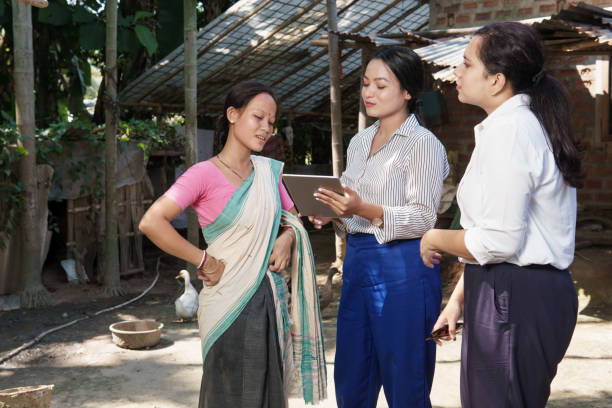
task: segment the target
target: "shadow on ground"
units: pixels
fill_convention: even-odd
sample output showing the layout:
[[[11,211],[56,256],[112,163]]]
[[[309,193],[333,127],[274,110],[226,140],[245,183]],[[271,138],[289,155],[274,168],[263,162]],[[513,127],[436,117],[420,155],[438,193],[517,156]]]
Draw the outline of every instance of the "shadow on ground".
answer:
[[[603,391],[596,393],[596,395],[586,397],[584,396],[578,396],[566,395],[556,396],[548,402],[547,407],[552,408],[608,408],[612,406],[612,392]]]

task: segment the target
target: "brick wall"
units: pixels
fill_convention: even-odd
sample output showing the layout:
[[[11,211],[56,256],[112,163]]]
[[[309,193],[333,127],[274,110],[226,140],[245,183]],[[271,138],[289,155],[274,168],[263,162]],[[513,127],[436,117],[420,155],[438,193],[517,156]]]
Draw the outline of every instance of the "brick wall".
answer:
[[[569,92],[573,110],[573,123],[577,135],[587,149],[583,163],[587,178],[585,187],[578,192],[579,205],[587,208],[599,207],[612,208],[612,142],[597,142],[595,135],[595,78],[596,56],[559,56],[550,59],[547,68],[550,73],[561,81]],[[457,152],[457,160],[455,167],[457,183],[464,172],[474,146],[473,127],[487,116],[481,108],[460,103],[457,98],[457,93],[453,84],[443,84],[442,91],[448,114],[448,123],[431,129],[444,144],[447,150]]]
[[[492,21],[519,20],[555,14],[558,10],[557,3],[568,3],[555,0],[466,0],[461,1],[455,0],[432,0],[430,4],[430,29],[460,28],[465,27],[480,26]],[[591,0],[584,3],[602,7],[612,6],[612,0]]]
[[[599,142],[595,130],[596,95],[602,91],[598,89],[597,76],[602,74],[597,71],[596,64],[597,56],[559,56],[550,59],[547,67],[551,74],[561,81],[568,91],[573,108],[572,116],[575,132],[586,148],[585,157],[583,163],[587,178],[585,187],[578,192],[579,203],[585,207],[599,207],[612,208],[612,142]],[[609,97],[607,91],[605,97]]]
[[[452,183],[458,183],[463,174],[471,156],[471,153],[474,147],[474,134],[473,129],[476,124],[483,120],[486,116],[485,112],[481,109],[471,105],[460,103],[457,98],[457,92],[454,84],[444,84],[441,90],[445,102],[448,120],[445,124],[431,129],[434,134],[438,137],[445,146],[449,154],[449,159],[456,155],[457,161],[451,164],[452,171],[456,176]]]

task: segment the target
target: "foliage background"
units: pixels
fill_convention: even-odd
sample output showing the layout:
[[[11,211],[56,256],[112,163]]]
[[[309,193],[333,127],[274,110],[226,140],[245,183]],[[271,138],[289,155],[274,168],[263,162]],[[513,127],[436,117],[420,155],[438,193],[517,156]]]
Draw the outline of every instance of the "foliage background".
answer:
[[[37,162],[56,166],[64,148],[76,138],[87,139],[102,151],[104,127],[104,88],[105,17],[104,0],[53,0],[46,9],[32,8],[34,59]],[[118,26],[118,91],[183,43],[183,2],[179,0],[168,1],[150,0],[123,0],[119,3]],[[22,207],[21,190],[17,172],[19,158],[28,152],[23,149],[15,128],[14,112],[13,47],[11,0],[0,0],[0,110],[0,247],[15,225],[18,213]],[[118,142],[137,141],[147,155],[150,150],[183,150],[183,142],[175,133],[172,125],[181,124],[181,117],[157,115],[121,110]],[[292,164],[331,164],[330,150],[331,132],[308,123],[293,123],[294,133],[294,144],[291,157],[287,157],[289,170]],[[236,0],[197,1],[197,27],[201,28],[231,6]],[[217,118],[199,117],[198,127],[214,129]],[[93,177],[99,179],[100,175],[84,172],[75,164],[70,177]],[[99,188],[82,193],[102,195],[102,184],[93,183]],[[86,101],[92,99],[96,102],[94,109],[88,108]],[[347,146],[351,135],[344,135],[344,150]],[[281,120],[278,129],[287,125]],[[91,156],[90,160],[100,160]]]
[[[105,22],[104,2],[99,0],[53,0],[46,9],[32,8],[36,105],[36,123],[38,127],[46,127],[49,123],[77,119],[89,119],[98,124],[103,123],[102,95],[104,88],[104,79],[98,91],[95,110],[93,115],[88,112],[84,103],[86,91],[92,84],[92,70],[104,72]],[[183,43],[183,1],[133,0],[123,0],[119,3],[118,26],[118,86],[119,90],[177,47]],[[12,46],[13,42],[11,4],[10,0],[0,0],[0,67],[0,109],[14,118],[14,107]],[[202,27],[233,4],[234,0],[197,1],[198,28]]]

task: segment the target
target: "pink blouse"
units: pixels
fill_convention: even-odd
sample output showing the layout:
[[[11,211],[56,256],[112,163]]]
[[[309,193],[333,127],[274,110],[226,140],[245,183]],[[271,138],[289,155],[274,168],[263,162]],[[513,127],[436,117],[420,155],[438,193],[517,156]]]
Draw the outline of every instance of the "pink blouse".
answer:
[[[190,205],[194,208],[198,216],[199,222],[202,228],[214,221],[220,214],[237,188],[229,182],[220,170],[211,161],[203,161],[192,166],[178,178],[175,183],[163,194],[177,203],[183,210]],[[279,190],[282,209],[289,210],[294,207],[294,203],[289,196],[282,182],[279,182]]]

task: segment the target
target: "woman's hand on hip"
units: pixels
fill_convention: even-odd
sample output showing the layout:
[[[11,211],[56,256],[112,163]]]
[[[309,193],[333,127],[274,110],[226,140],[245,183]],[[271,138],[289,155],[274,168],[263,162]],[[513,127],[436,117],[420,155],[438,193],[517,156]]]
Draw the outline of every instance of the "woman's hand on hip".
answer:
[[[203,280],[205,286],[211,287],[216,285],[220,280],[223,274],[225,267],[225,263],[221,260],[215,258],[208,253],[205,261],[201,268],[198,269],[197,274],[199,279]]]
[[[331,190],[320,188],[314,193],[315,198],[319,201],[327,205],[340,217],[349,217],[358,212],[363,202],[357,192],[346,186],[343,186],[344,194],[339,194]]]
[[[456,340],[456,327],[457,321],[463,316],[463,303],[458,301],[452,295],[448,303],[441,313],[433,327],[432,332],[447,325],[449,326],[449,336],[439,338],[434,340],[438,345],[442,345],[442,340]]]
[[[293,239],[293,232],[292,230],[286,231],[279,235],[274,244],[269,260],[269,269],[274,272],[278,273],[286,269],[290,264]]]
[[[442,256],[438,251],[438,249],[433,245],[435,231],[437,230],[431,229],[425,233],[421,239],[420,246],[420,252],[423,262],[427,267],[432,268],[437,264],[439,264]]]

